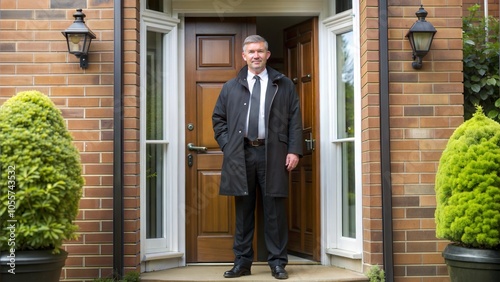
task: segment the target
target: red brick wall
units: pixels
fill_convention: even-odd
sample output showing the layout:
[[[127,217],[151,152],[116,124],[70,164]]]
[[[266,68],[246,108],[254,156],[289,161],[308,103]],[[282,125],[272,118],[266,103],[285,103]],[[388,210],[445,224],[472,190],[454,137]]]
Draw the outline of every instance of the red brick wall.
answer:
[[[124,6],[123,16],[124,20],[123,25],[124,54],[123,58],[124,62],[124,86],[123,93],[124,115],[124,176],[124,239],[125,243],[124,248],[124,258],[125,271],[140,271],[140,198],[140,176],[139,154],[140,128],[139,124],[140,110],[140,95],[139,78],[140,74],[139,61],[140,0],[123,0]]]
[[[415,70],[411,67],[412,58],[410,45],[405,37],[408,30],[417,19],[415,13],[421,5],[421,0],[389,0],[389,77],[390,123],[392,171],[394,260],[394,269],[395,281],[448,281],[446,268],[441,253],[447,242],[435,238],[434,210],[435,206],[434,181],[440,155],[451,133],[463,120],[461,19],[462,15],[462,0],[436,1],[427,1],[424,6],[428,14],[427,20],[435,26],[437,31],[430,53],[423,59],[423,69]],[[365,0],[361,2],[361,34],[363,146],[363,186],[364,261],[367,265],[382,264],[381,179],[380,174],[379,106],[378,5],[378,0]]]
[[[380,159],[380,146],[378,76],[378,70],[379,66],[378,61],[378,35],[378,0],[362,0],[360,3],[360,44],[361,66],[362,124],[362,167],[363,175],[362,179],[363,185],[362,189],[363,197],[362,203],[363,207],[362,211],[363,221],[363,257],[364,263],[370,265],[383,264],[382,245],[382,225]]]
[[[112,276],[112,249],[113,201],[112,197],[113,169],[113,103],[114,33],[113,0],[75,0],[71,1],[51,0],[21,1],[0,1],[0,104],[19,91],[35,89],[47,94],[61,110],[74,139],[74,143],[80,151],[86,183],[83,192],[78,219],[80,238],[76,241],[67,242],[64,247],[70,253],[61,277],[66,281],[91,281],[95,278]],[[138,162],[139,118],[138,55],[138,0],[123,1],[126,8],[124,13],[125,85],[124,89],[125,117],[125,213],[126,265],[128,270],[138,270],[139,260],[139,167]],[[72,16],[76,9],[81,7],[86,15],[85,22],[98,38],[91,43],[88,69],[79,69],[79,59],[67,52],[65,38],[61,33],[75,20]]]

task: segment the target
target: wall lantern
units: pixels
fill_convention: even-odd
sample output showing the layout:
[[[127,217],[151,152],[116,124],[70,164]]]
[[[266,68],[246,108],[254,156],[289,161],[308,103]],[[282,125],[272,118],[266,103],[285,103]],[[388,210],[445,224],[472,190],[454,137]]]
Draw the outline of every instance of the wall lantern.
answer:
[[[69,53],[74,54],[78,58],[80,58],[80,67],[84,69],[88,67],[88,53],[89,49],[92,39],[96,38],[95,34],[85,25],[84,19],[86,16],[82,11],[82,9],[76,9],[77,12],[73,14],[75,21],[64,31],[62,33],[66,38]]]
[[[424,9],[422,4],[418,11],[415,13],[418,19],[409,30],[406,36],[409,40],[413,53],[413,60],[412,67],[415,69],[422,69],[422,58],[429,52],[432,42],[434,36],[437,31],[436,30],[433,25],[425,20],[426,16],[429,14]]]

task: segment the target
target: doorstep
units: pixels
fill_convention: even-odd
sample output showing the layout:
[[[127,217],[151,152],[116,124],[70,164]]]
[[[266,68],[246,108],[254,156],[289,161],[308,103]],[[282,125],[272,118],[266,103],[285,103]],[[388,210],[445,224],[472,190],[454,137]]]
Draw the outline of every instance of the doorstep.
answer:
[[[272,277],[269,266],[265,265],[255,265],[251,267],[252,275],[248,276],[243,276],[239,278],[223,278],[224,271],[229,270],[233,265],[189,265],[187,266],[166,270],[141,274],[141,282],[177,282],[194,281],[198,282],[211,281],[209,282],[218,281],[230,282],[245,281],[279,281]],[[293,264],[286,267],[290,278],[285,281],[304,281],[327,282],[367,282],[368,278],[362,274],[348,270],[337,268],[332,266],[312,265],[297,265]]]

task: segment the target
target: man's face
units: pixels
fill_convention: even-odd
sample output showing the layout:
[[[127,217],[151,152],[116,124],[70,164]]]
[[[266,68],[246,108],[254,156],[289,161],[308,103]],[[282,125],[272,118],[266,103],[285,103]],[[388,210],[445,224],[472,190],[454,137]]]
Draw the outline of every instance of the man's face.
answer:
[[[270,51],[266,50],[264,42],[259,42],[257,43],[252,43],[246,44],[243,52],[242,53],[243,58],[246,62],[249,68],[253,73],[258,74],[264,70],[266,66],[267,61],[270,56]]]

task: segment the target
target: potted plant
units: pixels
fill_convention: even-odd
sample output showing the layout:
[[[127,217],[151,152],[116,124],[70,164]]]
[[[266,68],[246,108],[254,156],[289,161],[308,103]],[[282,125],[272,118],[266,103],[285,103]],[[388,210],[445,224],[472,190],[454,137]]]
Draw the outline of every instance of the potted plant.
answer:
[[[385,282],[385,274],[384,270],[377,265],[373,265],[369,270],[366,275],[368,277],[369,281],[370,282]]]
[[[479,281],[483,282],[497,281],[500,276],[500,124],[484,115],[482,108],[478,106],[472,118],[466,121],[456,129],[450,138],[440,159],[435,182],[435,186],[437,205],[435,213],[436,227],[436,234],[438,238],[447,239],[453,242],[445,248],[443,253],[452,282]]]
[[[77,227],[73,222],[77,215],[84,181],[81,172],[81,163],[78,151],[72,142],[72,138],[59,111],[48,97],[37,91],[27,91],[19,93],[5,102],[0,108],[0,190],[0,247],[1,281],[59,281],[61,270],[65,262],[67,254],[61,247],[64,241],[76,238]]]

